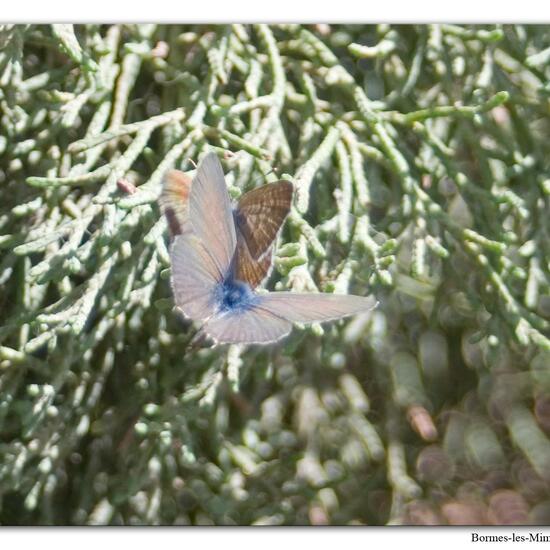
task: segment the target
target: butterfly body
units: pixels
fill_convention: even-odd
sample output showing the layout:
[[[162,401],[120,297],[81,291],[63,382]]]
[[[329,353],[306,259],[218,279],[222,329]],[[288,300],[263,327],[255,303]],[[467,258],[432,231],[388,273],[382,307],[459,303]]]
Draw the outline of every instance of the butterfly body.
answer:
[[[217,312],[224,313],[249,309],[256,302],[256,296],[253,292],[248,284],[237,280],[232,277],[218,284],[214,292],[214,300]]]
[[[315,293],[273,292],[258,294],[254,289],[265,277],[271,266],[274,242],[289,210],[292,196],[292,184],[285,182],[263,186],[244,195],[235,209],[231,203],[220,164],[215,154],[208,154],[201,163],[191,184],[185,209],[173,206],[179,224],[171,224],[166,207],[172,208],[170,201],[161,203],[170,225],[184,230],[173,234],[170,252],[172,263],[172,287],[177,308],[183,315],[201,324],[199,336],[208,336],[217,343],[240,344],[262,344],[275,342],[288,334],[295,322],[306,323],[330,321],[371,310],[377,303],[369,297]]]

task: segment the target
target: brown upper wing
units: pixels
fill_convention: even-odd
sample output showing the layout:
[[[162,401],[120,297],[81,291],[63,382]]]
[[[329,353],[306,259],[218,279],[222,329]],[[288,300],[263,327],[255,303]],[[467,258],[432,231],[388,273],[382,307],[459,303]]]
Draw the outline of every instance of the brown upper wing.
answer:
[[[290,210],[293,192],[293,184],[287,181],[281,181],[268,184],[253,190],[243,195],[239,201],[238,206],[234,214],[235,221],[238,231],[244,240],[253,260],[258,260],[270,249]]]
[[[252,289],[256,288],[269,274],[271,267],[273,252],[272,246],[259,260],[254,260],[251,256],[248,248],[244,240],[240,235],[237,231],[237,243],[235,263],[235,279],[248,283]]]

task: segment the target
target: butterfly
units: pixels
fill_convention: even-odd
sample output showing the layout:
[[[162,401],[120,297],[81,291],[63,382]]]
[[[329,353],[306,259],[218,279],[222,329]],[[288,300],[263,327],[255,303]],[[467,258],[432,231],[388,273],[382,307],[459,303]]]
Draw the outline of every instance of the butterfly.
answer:
[[[273,248],[266,235],[272,235],[272,230],[265,230],[265,236],[249,235],[243,227],[262,227],[262,216],[249,226],[239,218],[238,208],[233,211],[220,162],[215,154],[208,154],[201,163],[189,188],[186,228],[180,233],[175,234],[170,248],[172,288],[177,309],[187,317],[201,324],[199,334],[208,336],[218,343],[229,344],[265,344],[277,341],[290,333],[293,322],[308,323],[335,320],[372,309],[377,304],[369,297],[315,293],[272,292],[257,293],[246,277],[241,278],[241,250],[244,245],[252,257],[259,254],[260,259]],[[269,200],[259,207],[269,217]]]
[[[293,187],[290,182],[282,180],[259,187],[244,194],[232,209],[236,229],[237,243],[235,266],[236,278],[255,288],[269,275],[273,256],[273,244],[290,210],[293,192]],[[182,171],[170,170],[165,176],[162,192],[158,202],[167,221],[171,240],[189,230],[189,198],[194,180]],[[201,165],[196,178],[224,177],[217,155],[211,153]],[[213,170],[212,175],[204,172],[208,170]]]

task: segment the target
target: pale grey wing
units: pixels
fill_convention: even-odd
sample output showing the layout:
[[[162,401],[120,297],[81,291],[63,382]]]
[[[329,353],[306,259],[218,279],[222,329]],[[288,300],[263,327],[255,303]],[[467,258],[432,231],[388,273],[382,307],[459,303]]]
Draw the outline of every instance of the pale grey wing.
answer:
[[[265,344],[277,341],[289,334],[293,325],[288,321],[263,309],[252,306],[246,310],[237,310],[213,317],[200,329],[218,343],[233,344]]]
[[[347,295],[320,293],[271,292],[264,295],[259,295],[256,307],[292,322],[310,323],[336,320],[371,310],[378,304],[373,297],[364,297],[352,295]]]
[[[209,153],[202,161],[192,182],[189,203],[189,217],[194,233],[203,243],[210,253],[220,272],[226,274],[230,266],[236,244],[235,229],[230,200],[221,165],[215,153]]]
[[[188,232],[183,235],[176,235],[170,248],[171,266],[171,280],[175,303],[178,309],[186,316],[194,320],[203,321],[209,318],[215,312],[215,291],[218,284],[223,280],[223,276],[213,259],[201,242],[193,234]]]

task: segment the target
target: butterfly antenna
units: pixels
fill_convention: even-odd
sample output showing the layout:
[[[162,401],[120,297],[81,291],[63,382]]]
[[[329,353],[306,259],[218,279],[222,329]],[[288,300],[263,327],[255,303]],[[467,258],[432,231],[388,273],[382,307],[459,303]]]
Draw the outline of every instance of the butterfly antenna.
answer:
[[[268,172],[264,174],[260,179],[260,177],[256,178],[255,182],[254,183],[254,188],[255,188],[259,187],[262,181],[266,181],[266,177],[270,174],[272,173],[276,175],[278,178],[277,169],[277,168],[272,166]],[[270,183],[269,182],[265,182],[268,183]]]

